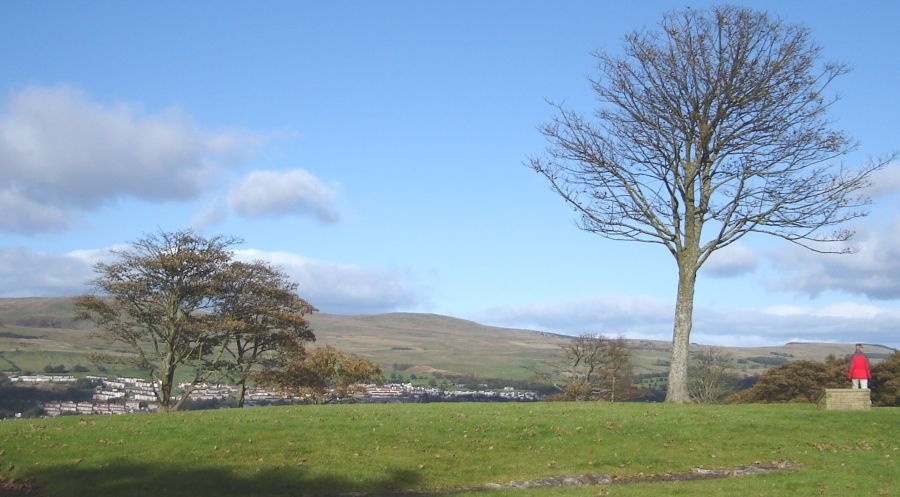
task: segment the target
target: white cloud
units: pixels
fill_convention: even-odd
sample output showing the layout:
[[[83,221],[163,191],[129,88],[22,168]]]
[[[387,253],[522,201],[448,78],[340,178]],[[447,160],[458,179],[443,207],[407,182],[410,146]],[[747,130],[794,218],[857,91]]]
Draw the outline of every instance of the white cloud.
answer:
[[[759,265],[760,259],[756,251],[745,245],[739,243],[735,243],[715,252],[707,261],[701,269],[704,275],[716,278],[726,278],[738,276],[750,273],[756,270]]]
[[[0,116],[0,200],[5,208],[0,230],[28,233],[65,229],[74,211],[86,211],[123,197],[132,197],[147,200],[190,200],[198,197],[221,167],[233,164],[257,145],[259,138],[246,133],[236,132],[213,133],[200,129],[181,111],[173,108],[157,114],[148,114],[133,106],[121,103],[107,104],[92,100],[80,90],[70,86],[40,87],[34,86],[25,88],[10,95]]]
[[[241,182],[232,189],[228,197],[229,206],[236,214],[250,218],[296,214],[301,215],[311,214],[321,221],[330,223],[338,220],[338,214],[334,205],[335,191],[321,182],[313,175],[301,168],[282,171],[255,171],[246,176]]]
[[[281,268],[293,281],[299,283],[299,294],[322,312],[345,314],[365,314],[414,309],[426,304],[426,292],[408,271],[396,269],[382,269],[340,264],[307,258],[293,253],[275,251],[269,252],[250,249],[235,251],[236,259],[247,261],[258,260],[267,261]]]

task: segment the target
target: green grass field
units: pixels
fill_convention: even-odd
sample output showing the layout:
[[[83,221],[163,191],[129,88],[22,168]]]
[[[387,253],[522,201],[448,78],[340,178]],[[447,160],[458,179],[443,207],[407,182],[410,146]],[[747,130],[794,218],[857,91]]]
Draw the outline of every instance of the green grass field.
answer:
[[[439,404],[300,406],[110,417],[78,417],[0,422],[0,475],[7,483],[31,481],[37,494],[47,496],[285,496],[387,495],[408,492],[418,495],[551,496],[846,496],[895,495],[900,485],[900,411],[886,407],[860,412],[822,411],[811,405],[741,405],[715,406],[650,404],[556,403],[509,404]],[[613,484],[541,488],[485,490],[488,484],[576,475],[606,475],[614,479]],[[793,469],[763,474],[704,480],[657,481],[682,478],[696,468],[723,469],[770,462],[789,462]]]

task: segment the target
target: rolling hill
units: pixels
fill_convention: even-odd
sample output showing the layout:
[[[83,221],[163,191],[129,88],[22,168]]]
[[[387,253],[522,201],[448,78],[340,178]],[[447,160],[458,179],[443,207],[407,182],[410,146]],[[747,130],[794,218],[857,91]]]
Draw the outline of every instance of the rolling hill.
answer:
[[[484,378],[529,379],[532,369],[554,359],[560,348],[571,337],[547,332],[486,326],[467,320],[432,314],[404,313],[352,316],[316,313],[308,317],[317,338],[317,344],[331,344],[343,351],[361,355],[379,363],[385,372],[399,371],[417,374],[469,375]],[[18,299],[0,299],[0,371],[17,369],[41,372],[47,365],[84,366],[92,369],[90,353],[125,351],[121,346],[109,343],[90,334],[90,324],[72,320],[72,300],[68,298],[22,298]],[[733,357],[735,366],[745,374],[753,374],[788,360],[821,360],[830,355],[842,356],[852,352],[852,344],[791,343],[772,347],[731,347],[721,348]],[[629,339],[636,373],[664,373],[669,355],[669,342]],[[866,351],[876,361],[894,350],[871,344]],[[695,344],[696,351],[707,347]]]

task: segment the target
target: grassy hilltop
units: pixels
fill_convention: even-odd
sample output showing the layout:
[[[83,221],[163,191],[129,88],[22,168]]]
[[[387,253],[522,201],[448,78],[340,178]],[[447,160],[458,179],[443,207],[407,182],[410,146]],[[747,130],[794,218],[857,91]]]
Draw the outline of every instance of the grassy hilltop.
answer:
[[[482,378],[527,379],[531,377],[533,367],[552,360],[569,337],[547,332],[493,327],[455,318],[431,314],[397,313],[366,316],[346,316],[315,313],[308,317],[319,344],[333,344],[343,351],[361,355],[379,363],[388,375],[395,370],[408,374],[468,375]],[[127,353],[126,349],[91,336],[90,323],[73,321],[72,299],[66,298],[26,298],[22,299],[0,299],[0,371],[17,369],[41,372],[47,366],[63,365],[70,370],[78,364],[95,374],[100,373],[90,359],[92,352]],[[783,361],[803,359],[822,360],[830,354],[841,356],[852,352],[852,344],[793,343],[772,347],[729,347],[724,349],[735,359],[733,366],[745,374],[756,374]],[[636,373],[665,373],[671,347],[668,342],[640,340],[629,340]],[[887,348],[871,345],[866,351],[875,361],[891,352]],[[111,370],[110,374],[139,375],[139,371]],[[693,350],[702,349],[703,345],[694,345]]]
[[[345,405],[280,407],[105,417],[70,417],[0,422],[0,486],[56,497],[95,495],[193,497],[384,496],[388,495],[577,496],[866,496],[893,495],[900,486],[900,418],[891,407],[852,412],[822,411],[808,404],[731,406],[591,403]]]
[[[200,497],[399,496],[477,495],[490,497],[611,496],[865,496],[894,495],[900,486],[900,418],[892,407],[862,412],[822,411],[809,404],[716,406],[593,402],[589,403],[429,404],[300,406],[202,411],[153,415],[66,417],[37,420],[0,421],[0,495],[79,496],[87,495]],[[484,377],[526,377],[525,367],[550,358],[567,337],[532,331],[495,328],[443,316],[398,313],[373,316],[312,315],[311,323],[320,341],[379,361],[388,372],[394,363],[409,371],[472,374]],[[46,364],[89,365],[89,353],[99,350],[116,353],[117,348],[90,336],[87,324],[72,322],[70,299],[0,299],[0,370],[16,367],[39,370]],[[780,347],[726,349],[750,371],[761,371],[774,360],[815,359],[848,352],[847,344],[790,344]],[[656,363],[667,358],[667,343],[632,341],[633,353],[639,372],[665,369]],[[870,346],[868,352],[887,353]]]

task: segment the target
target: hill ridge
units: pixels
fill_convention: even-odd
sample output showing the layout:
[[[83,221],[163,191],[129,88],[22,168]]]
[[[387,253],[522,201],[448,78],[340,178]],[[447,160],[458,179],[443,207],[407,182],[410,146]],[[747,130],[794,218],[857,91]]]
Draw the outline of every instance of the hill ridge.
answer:
[[[485,325],[472,320],[433,313],[395,312],[376,314],[343,315],[316,312],[307,317],[317,339],[314,344],[331,344],[343,351],[360,355],[380,363],[387,373],[414,368],[493,378],[527,379],[534,368],[555,360],[561,348],[573,337],[552,332]],[[29,298],[0,298],[0,371],[9,367],[6,363],[31,364],[34,371],[54,362],[88,361],[91,353],[99,351],[114,351],[117,347],[87,334],[89,323],[73,323],[71,316],[73,306],[72,297],[33,297]],[[748,375],[787,360],[823,360],[829,355],[843,356],[852,352],[852,344],[792,342],[783,345],[755,347],[715,347],[733,356]],[[627,339],[632,348],[636,373],[662,373],[667,371],[671,342],[640,339]],[[891,354],[895,349],[871,344],[867,351],[877,359],[879,354]],[[712,346],[693,344],[692,350],[702,350]]]

